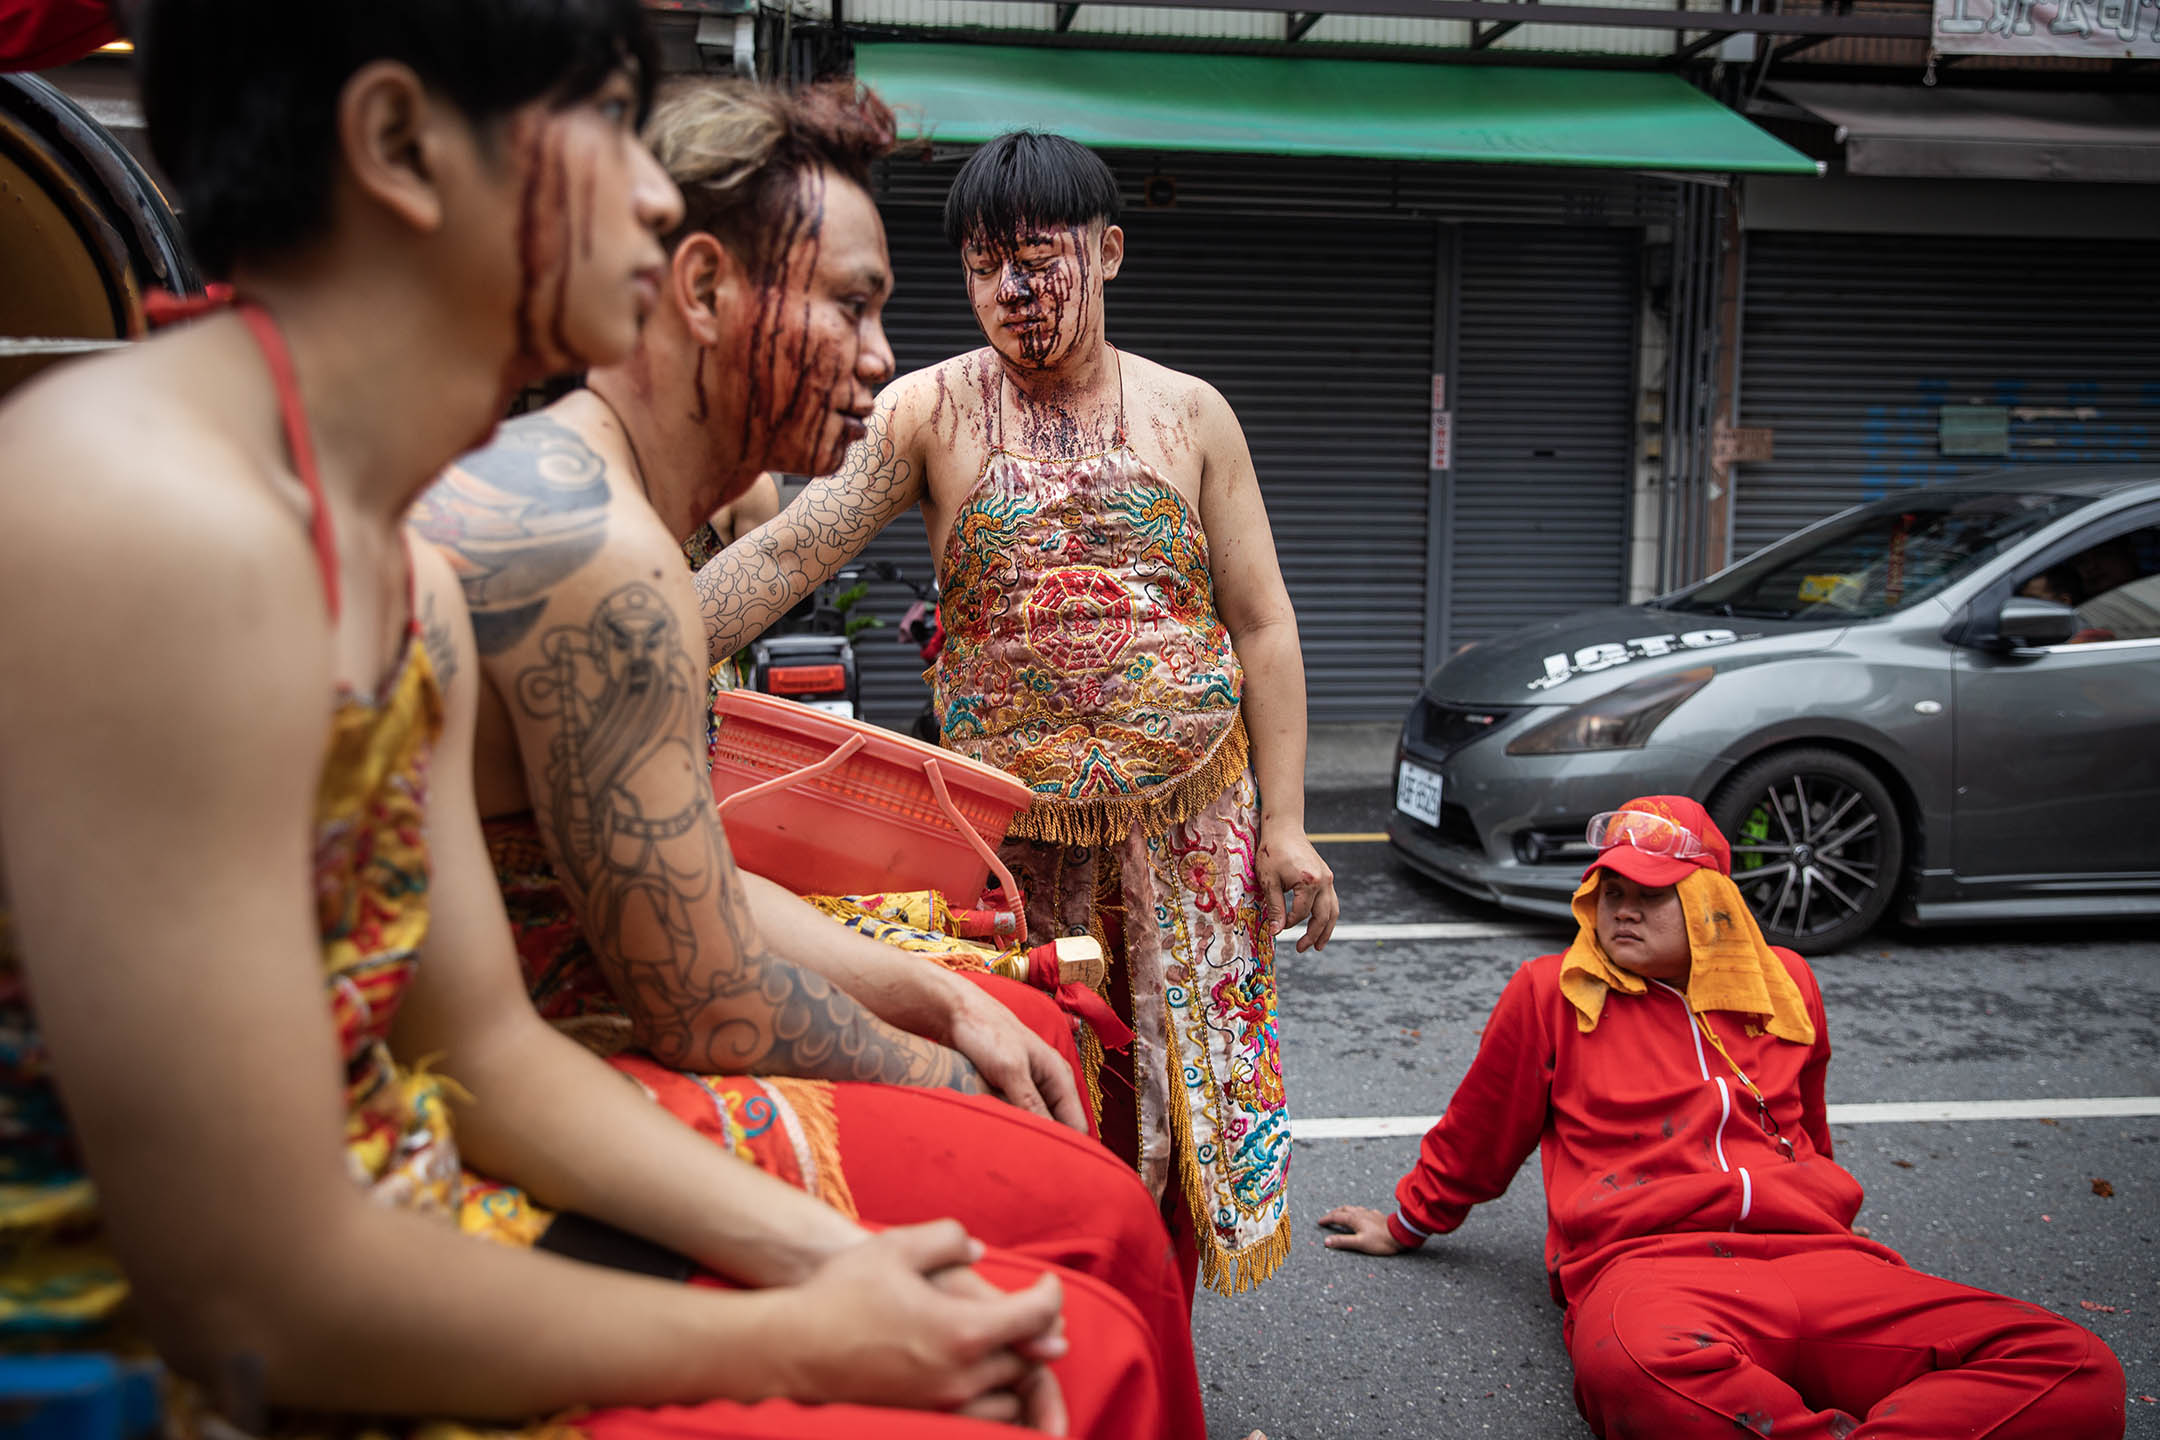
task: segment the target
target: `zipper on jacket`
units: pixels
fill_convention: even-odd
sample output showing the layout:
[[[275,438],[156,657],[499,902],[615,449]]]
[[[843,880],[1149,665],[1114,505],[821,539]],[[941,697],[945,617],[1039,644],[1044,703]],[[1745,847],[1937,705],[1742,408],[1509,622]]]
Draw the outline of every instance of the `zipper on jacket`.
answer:
[[[1693,1040],[1700,1076],[1705,1082],[1714,1083],[1720,1096],[1721,1114],[1714,1136],[1715,1157],[1723,1173],[1734,1173],[1734,1167],[1728,1162],[1723,1148],[1722,1137],[1732,1112],[1732,1099],[1729,1084],[1722,1076],[1713,1077],[1709,1072],[1701,1033],[1684,994],[1663,981],[1650,981],[1673,995],[1682,1006],[1690,1036]],[[1732,1228],[1749,1217],[1752,1207],[1752,1178],[1746,1167],[1738,1167],[1738,1173],[1742,1184],[1740,1210]]]

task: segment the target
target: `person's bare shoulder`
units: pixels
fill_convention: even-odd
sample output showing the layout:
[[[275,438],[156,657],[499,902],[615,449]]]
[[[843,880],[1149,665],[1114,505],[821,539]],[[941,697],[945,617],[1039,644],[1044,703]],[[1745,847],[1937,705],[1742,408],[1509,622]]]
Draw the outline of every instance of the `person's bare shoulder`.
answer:
[[[11,596],[68,596],[70,605],[127,616],[132,634],[149,634],[168,619],[159,612],[161,592],[198,597],[203,603],[275,606],[320,593],[304,516],[244,440],[250,398],[206,389],[203,377],[226,358],[216,338],[183,333],[57,369],[25,387],[0,412],[0,453],[7,456],[12,483],[0,489],[0,562]],[[318,605],[312,612],[318,642],[325,619]]]
[[[879,397],[880,408],[888,408],[896,425],[906,427],[911,436],[950,447],[964,435],[980,430],[979,418],[987,406],[996,375],[992,354],[987,347],[957,355],[899,378],[888,385]]]
[[[1150,442],[1162,461],[1179,470],[1190,460],[1200,468],[1242,460],[1249,469],[1242,429],[1228,402],[1210,382],[1133,353],[1121,351],[1128,430],[1139,444]]]
[[[147,775],[162,804],[200,803],[200,825],[243,804],[226,793],[241,772],[282,794],[306,795],[320,751],[332,680],[329,620],[304,514],[280,488],[231,416],[246,407],[245,386],[205,398],[172,372],[202,359],[195,346],[160,356],[151,345],[68,368],[28,388],[0,414],[0,442],[13,482],[0,489],[0,670],[16,678],[0,702],[0,753],[20,764],[0,767],[17,815],[105,814],[141,817]]]

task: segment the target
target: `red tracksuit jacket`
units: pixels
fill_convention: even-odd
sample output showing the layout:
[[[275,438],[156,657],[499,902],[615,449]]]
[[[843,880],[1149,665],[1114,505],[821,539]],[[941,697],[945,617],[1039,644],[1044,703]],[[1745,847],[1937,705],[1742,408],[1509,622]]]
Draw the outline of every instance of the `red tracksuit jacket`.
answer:
[[[1774,950],[1800,989],[1816,1032],[1812,1047],[1749,1032],[1749,1017],[1717,1011],[1706,1016],[1733,1059],[1766,1097],[1779,1132],[1793,1147],[1791,1159],[1767,1131],[1754,1096],[1696,1028],[1680,991],[1653,981],[1645,996],[1609,995],[1596,1029],[1584,1034],[1558,984],[1562,955],[1549,955],[1526,964],[1512,977],[1490,1017],[1477,1056],[1438,1124],[1425,1136],[1417,1168],[1399,1183],[1391,1232],[1406,1247],[1459,1226],[1472,1205],[1501,1195],[1532,1148],[1541,1147],[1548,1214],[1546,1262],[1556,1302],[1583,1294],[1602,1265],[1644,1238],[1710,1230],[1824,1236],[1847,1234],[1864,1196],[1858,1181],[1834,1163],[1823,1098],[1830,1044],[1817,980],[1797,953]]]

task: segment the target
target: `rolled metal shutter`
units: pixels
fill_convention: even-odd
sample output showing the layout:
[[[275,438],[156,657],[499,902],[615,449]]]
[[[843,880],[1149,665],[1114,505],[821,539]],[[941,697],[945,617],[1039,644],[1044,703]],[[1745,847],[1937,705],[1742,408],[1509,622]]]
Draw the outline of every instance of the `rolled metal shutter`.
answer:
[[[1848,505],[1881,497],[1898,487],[1963,476],[2005,464],[2152,460],[2160,457],[2160,271],[2127,242],[1751,232],[1746,245],[1739,424],[1773,429],[1774,460],[1737,467],[1733,555],[1738,557]],[[2010,452],[2006,457],[1942,456],[1939,443],[1940,407],[1962,403],[2011,407]]]
[[[1417,689],[1423,666],[1428,492],[1426,422],[1429,405],[1435,265],[1432,224],[1409,219],[1282,216],[1263,223],[1225,215],[1164,210],[1127,213],[1128,258],[1107,299],[1112,342],[1215,384],[1236,411],[1250,444],[1302,638],[1312,722],[1396,721]],[[891,203],[883,207],[898,285],[886,321],[902,374],[982,343],[962,291],[957,257],[944,243],[934,207]],[[857,643],[868,717],[903,725],[925,699],[916,652],[868,632]],[[891,527],[868,552],[916,573],[929,573],[922,525],[912,520]],[[896,616],[906,605],[904,593],[878,586],[869,599],[878,612]]]
[[[1639,259],[1634,231],[1560,227],[1466,226],[1459,239],[1457,372],[1450,380],[1456,442],[1450,488],[1447,645],[1449,649],[1576,610],[1625,600],[1628,521],[1634,464],[1632,415]]]

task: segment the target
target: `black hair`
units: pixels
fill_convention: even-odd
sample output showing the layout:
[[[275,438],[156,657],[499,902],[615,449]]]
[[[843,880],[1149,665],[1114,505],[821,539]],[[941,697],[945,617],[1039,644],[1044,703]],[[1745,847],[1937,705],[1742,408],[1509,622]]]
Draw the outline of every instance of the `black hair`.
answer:
[[[280,253],[314,237],[328,221],[337,142],[335,112],[343,86],[358,69],[379,59],[402,62],[480,128],[537,99],[564,106],[588,98],[618,71],[629,71],[638,86],[641,121],[657,76],[657,50],[636,0],[201,0],[147,0],[136,19],[143,101],[154,155],[176,187],[179,208],[198,262],[210,275],[226,275],[237,261]]]
[[[1035,131],[1012,131],[994,138],[969,157],[956,175],[945,202],[943,225],[948,242],[959,249],[978,236],[1006,237],[1028,226],[1066,227],[1087,224],[1097,220],[1115,224],[1121,212],[1121,199],[1114,173],[1096,153],[1063,136]]]

